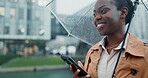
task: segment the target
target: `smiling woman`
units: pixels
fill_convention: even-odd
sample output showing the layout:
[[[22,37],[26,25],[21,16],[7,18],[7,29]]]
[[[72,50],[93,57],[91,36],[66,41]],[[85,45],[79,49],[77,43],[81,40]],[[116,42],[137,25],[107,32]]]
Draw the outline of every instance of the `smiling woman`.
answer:
[[[140,78],[147,78],[148,76],[146,73],[141,73],[144,72],[148,72],[148,60],[146,59],[148,56],[148,55],[145,55],[145,53],[148,54],[148,46],[146,45],[132,34],[125,31],[125,28],[126,24],[130,23],[133,15],[132,14],[138,4],[138,3],[136,0],[134,7],[133,4],[130,0],[97,0],[94,10],[94,23],[100,34],[100,35],[105,36],[102,40],[92,47],[91,47],[86,56],[86,58],[84,66],[83,65],[80,61],[78,62],[79,66],[85,70],[88,74],[88,75],[81,77],[79,76],[80,72],[80,70],[79,69],[75,70],[76,69],[72,64],[70,68],[70,70],[73,72],[74,76],[72,77],[77,78],[124,78],[135,78],[133,77]]]

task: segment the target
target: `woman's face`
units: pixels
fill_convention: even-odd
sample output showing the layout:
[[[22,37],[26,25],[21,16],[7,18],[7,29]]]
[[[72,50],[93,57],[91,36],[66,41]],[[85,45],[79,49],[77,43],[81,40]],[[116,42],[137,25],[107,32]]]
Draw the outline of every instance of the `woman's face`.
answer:
[[[113,2],[110,1],[112,0],[98,0],[95,5],[94,12],[94,24],[95,24],[98,31],[99,31],[100,35],[111,35],[117,33],[117,31],[121,30],[122,25],[121,18],[121,11],[118,11],[116,6],[115,6]]]

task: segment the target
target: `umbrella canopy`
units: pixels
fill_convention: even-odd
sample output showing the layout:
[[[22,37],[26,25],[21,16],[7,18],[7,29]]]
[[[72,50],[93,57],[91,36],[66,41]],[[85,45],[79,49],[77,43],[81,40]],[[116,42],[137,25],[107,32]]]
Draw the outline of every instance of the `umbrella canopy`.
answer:
[[[93,10],[96,0],[86,0],[88,1],[80,0],[44,0],[45,4],[50,10],[52,13],[61,24],[64,27],[68,33],[68,34],[73,36],[91,45],[93,45],[97,43],[99,40],[100,42],[101,37],[98,32],[94,24],[93,23]]]
[[[44,5],[49,8],[52,13],[66,30],[69,34],[91,45],[93,45],[99,41],[100,41],[102,37],[99,34],[93,23],[93,11],[95,3],[98,0],[42,0],[44,1]],[[148,25],[148,22],[145,21],[148,20],[147,15],[148,12],[147,11],[141,2],[140,1],[140,5],[139,5],[135,15],[132,21],[131,26],[130,32],[131,32],[142,40],[144,41],[148,41],[148,37],[147,33],[148,33],[147,29]],[[148,2],[146,0],[145,1],[145,3],[148,8]],[[132,0],[133,2],[136,0]]]

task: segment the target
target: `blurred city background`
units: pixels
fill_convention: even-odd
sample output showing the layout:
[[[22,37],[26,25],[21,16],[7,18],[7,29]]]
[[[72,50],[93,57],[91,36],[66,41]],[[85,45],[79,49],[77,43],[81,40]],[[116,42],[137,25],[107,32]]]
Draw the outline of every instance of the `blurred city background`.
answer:
[[[59,56],[61,54],[68,55],[72,57],[77,61],[79,60],[83,62],[88,49],[92,46],[78,39],[71,36],[68,36],[68,33],[54,16],[47,7],[43,6],[42,1],[43,0],[0,0],[0,78],[54,78],[71,78],[72,74],[69,70],[69,66],[62,61]],[[148,42],[148,34],[147,36],[148,30],[147,32],[148,26],[148,13],[142,3],[141,2],[136,12],[135,20],[132,24],[130,31],[131,32],[142,40],[146,43]],[[148,7],[148,2],[145,0],[146,7],[147,5]],[[83,11],[83,9],[77,11],[77,13],[81,11]],[[87,5],[84,9],[89,6],[91,5]],[[63,15],[64,16],[67,14]]]

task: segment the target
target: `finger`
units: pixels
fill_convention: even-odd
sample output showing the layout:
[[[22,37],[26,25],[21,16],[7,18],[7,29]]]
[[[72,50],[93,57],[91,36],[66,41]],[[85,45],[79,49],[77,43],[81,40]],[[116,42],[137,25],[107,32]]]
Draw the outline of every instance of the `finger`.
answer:
[[[72,71],[75,72],[77,70],[75,66],[72,64],[70,66]]]
[[[78,61],[78,65],[83,69],[84,69],[84,67],[82,63],[80,62],[82,61]]]
[[[76,71],[74,71],[72,66],[70,64],[70,71],[74,73]]]
[[[78,75],[80,71],[81,70],[77,69],[74,74],[77,76],[78,76]]]

